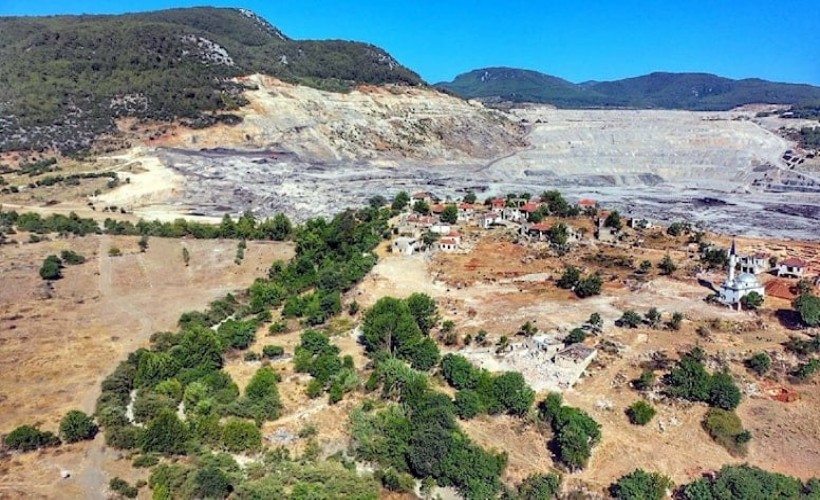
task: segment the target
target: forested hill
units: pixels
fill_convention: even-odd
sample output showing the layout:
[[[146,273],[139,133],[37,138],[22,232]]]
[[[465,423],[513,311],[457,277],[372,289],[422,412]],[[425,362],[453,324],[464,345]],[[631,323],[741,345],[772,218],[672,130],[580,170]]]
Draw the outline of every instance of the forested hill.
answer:
[[[750,103],[791,104],[820,100],[820,87],[798,84],[778,83],[757,79],[734,80],[706,73],[653,73],[638,77],[606,82],[589,82],[578,84],[533,71],[508,68],[485,68],[458,75],[452,82],[441,82],[435,86],[466,98],[476,98],[489,101],[502,101],[548,103],[563,108],[601,108],[612,107],[702,110],[725,110]]]
[[[185,119],[195,126],[206,126],[214,120],[208,111],[230,110],[243,103],[240,89],[227,78],[258,72],[330,90],[346,90],[358,83],[380,84],[391,83],[415,85],[423,83],[418,75],[400,64],[382,49],[368,44],[344,41],[293,41],[258,15],[243,9],[193,8],[107,16],[0,17],[0,150],[57,148],[65,152],[86,149],[96,135],[113,129],[115,117],[126,116],[162,120]]]

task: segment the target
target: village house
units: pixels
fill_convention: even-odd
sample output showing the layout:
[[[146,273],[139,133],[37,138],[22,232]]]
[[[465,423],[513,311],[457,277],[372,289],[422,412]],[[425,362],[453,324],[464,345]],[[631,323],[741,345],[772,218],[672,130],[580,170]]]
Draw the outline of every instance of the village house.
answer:
[[[515,207],[504,208],[501,214],[502,218],[512,222],[519,223],[526,219],[523,215],[519,208]]]
[[[419,240],[417,238],[409,237],[399,237],[394,240],[392,244],[392,249],[393,253],[395,253],[408,256],[419,250],[420,246]]]
[[[452,230],[452,226],[449,224],[441,222],[436,222],[428,228],[429,231],[436,234],[443,235],[450,233]]]
[[[778,277],[787,277],[802,278],[809,263],[798,258],[792,257],[782,261],[778,264],[777,273]]]
[[[528,236],[533,239],[537,241],[544,241],[549,240],[550,231],[552,226],[548,223],[540,222],[542,223],[531,224],[527,224],[523,225],[521,229],[521,233]]]
[[[771,268],[769,261],[769,255],[759,252],[754,254],[741,256],[739,260],[740,270],[743,273],[760,274],[769,271]]]
[[[651,221],[645,218],[629,218],[629,226],[633,229],[650,229],[654,227]]]
[[[477,207],[472,204],[462,202],[458,206],[458,221],[465,221],[470,220],[474,216],[477,211]]]
[[[413,194],[411,198],[413,202],[422,201],[430,204],[438,200],[433,194],[429,192],[424,191]]]
[[[501,197],[497,197],[492,199],[490,203],[490,207],[492,211],[500,213],[507,205],[506,199]]]
[[[596,349],[578,343],[569,346],[556,354],[554,360],[555,364],[564,368],[575,368],[582,371],[594,360],[597,355]]]
[[[525,220],[528,220],[530,215],[535,212],[541,207],[538,203],[528,202],[517,208],[520,213],[520,217]]]
[[[503,218],[499,213],[491,212],[477,214],[475,219],[481,229],[490,229],[494,225],[499,223]]]
[[[440,250],[447,252],[451,252],[457,250],[458,246],[455,240],[451,238],[443,238],[437,242]]]
[[[598,206],[597,201],[593,199],[586,198],[579,200],[577,204],[580,209],[584,210],[589,210],[596,209]]]
[[[440,215],[444,210],[447,206],[443,204],[435,204],[430,207],[431,214]]]

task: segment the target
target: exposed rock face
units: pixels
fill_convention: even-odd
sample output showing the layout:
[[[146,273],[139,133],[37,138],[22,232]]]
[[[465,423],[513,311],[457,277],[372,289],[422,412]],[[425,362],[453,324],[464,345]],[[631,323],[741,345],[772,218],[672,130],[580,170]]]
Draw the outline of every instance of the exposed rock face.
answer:
[[[436,163],[463,161],[467,159],[489,159],[507,154],[525,145],[522,128],[505,114],[430,89],[400,86],[362,86],[349,93],[333,93],[302,86],[290,85],[269,77],[255,75],[242,79],[244,84],[258,87],[244,94],[251,104],[238,112],[245,120],[240,124],[228,127],[218,126],[202,130],[180,132],[177,137],[163,142],[177,147],[194,148],[234,147],[246,149],[280,149],[295,153],[302,159],[319,161],[420,159]]]

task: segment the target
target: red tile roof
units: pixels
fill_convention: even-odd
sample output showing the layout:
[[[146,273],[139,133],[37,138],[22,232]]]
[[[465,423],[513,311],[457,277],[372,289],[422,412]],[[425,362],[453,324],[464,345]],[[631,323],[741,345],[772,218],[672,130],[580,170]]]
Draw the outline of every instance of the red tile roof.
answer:
[[[596,206],[597,202],[595,200],[586,198],[578,201],[578,205],[582,207],[592,207]]]
[[[446,238],[440,240],[440,244],[451,245],[456,245],[456,241],[453,239]]]
[[[539,207],[536,203],[527,203],[522,206],[518,209],[522,212],[526,212],[528,213],[537,211]]]
[[[773,280],[765,285],[765,290],[766,296],[776,297],[788,300],[792,300],[797,297],[796,289],[788,282],[780,280]]]
[[[543,232],[548,231],[551,229],[551,225],[547,223],[542,222],[542,223],[533,224],[529,229]]]
[[[445,208],[445,206],[441,204],[436,204],[431,207],[431,212],[436,213],[442,213]]]
[[[789,267],[807,267],[809,262],[793,257],[784,260],[779,263],[779,265],[783,265]]]
[[[455,238],[459,238],[462,236],[456,231],[452,231],[448,234],[446,235],[449,237]]]

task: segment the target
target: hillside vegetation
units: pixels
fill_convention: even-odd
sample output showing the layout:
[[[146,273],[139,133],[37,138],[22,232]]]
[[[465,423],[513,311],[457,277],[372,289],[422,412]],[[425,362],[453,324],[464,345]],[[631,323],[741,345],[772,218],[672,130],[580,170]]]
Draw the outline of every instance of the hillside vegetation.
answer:
[[[192,126],[206,126],[218,120],[239,120],[229,114],[214,115],[210,112],[231,110],[245,103],[239,86],[228,79],[252,73],[265,73],[289,81],[333,90],[346,91],[358,83],[391,83],[415,85],[422,83],[418,75],[397,63],[390,55],[373,45],[344,41],[298,41],[290,39],[266,21],[244,9],[191,8],[111,16],[0,17],[0,137],[0,151],[53,148],[66,152],[87,149],[98,134],[114,130],[114,118],[127,116],[157,120],[185,119]]]
[[[778,83],[757,79],[734,80],[706,73],[668,73],[658,72],[638,77],[606,82],[589,82],[578,84],[533,71],[509,68],[485,68],[458,75],[452,82],[442,82],[435,86],[466,98],[478,98],[482,100],[545,103],[553,104],[561,108],[599,108],[613,107],[678,109],[708,111],[727,110],[741,105],[753,103],[794,104],[820,98],[820,88],[807,85]]]

